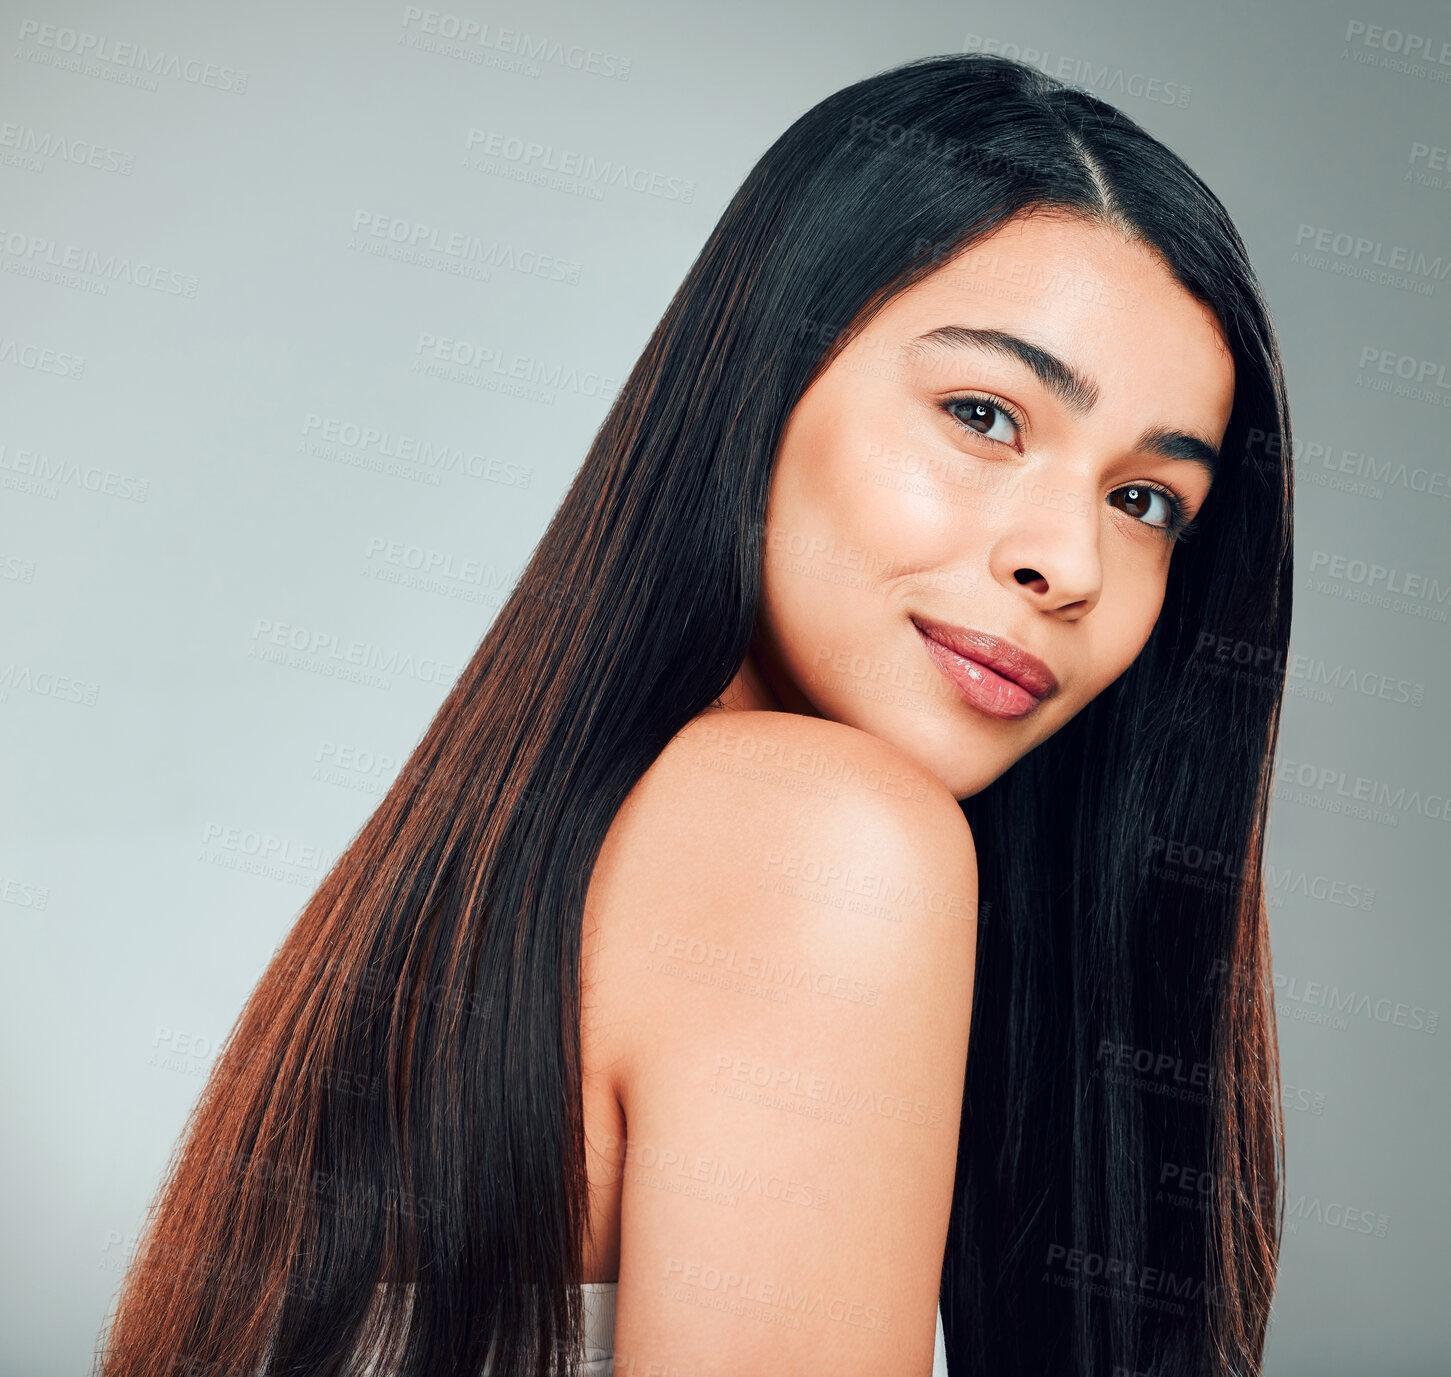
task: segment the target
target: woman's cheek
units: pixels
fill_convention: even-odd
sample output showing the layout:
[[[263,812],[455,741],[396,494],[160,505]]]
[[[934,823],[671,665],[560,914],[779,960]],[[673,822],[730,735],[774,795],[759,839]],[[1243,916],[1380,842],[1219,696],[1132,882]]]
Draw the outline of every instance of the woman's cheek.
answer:
[[[882,446],[860,466],[854,505],[856,520],[863,541],[891,554],[888,563],[898,570],[928,569],[960,562],[983,542],[983,503],[966,480],[971,477],[970,467],[953,456],[926,449],[892,450]]]
[[[1097,670],[1095,692],[1100,691],[1126,671],[1140,654],[1152,633],[1162,608],[1166,585],[1163,573],[1135,570],[1112,573],[1106,577],[1095,615],[1099,618],[1098,627],[1102,640],[1098,654],[1093,657]]]

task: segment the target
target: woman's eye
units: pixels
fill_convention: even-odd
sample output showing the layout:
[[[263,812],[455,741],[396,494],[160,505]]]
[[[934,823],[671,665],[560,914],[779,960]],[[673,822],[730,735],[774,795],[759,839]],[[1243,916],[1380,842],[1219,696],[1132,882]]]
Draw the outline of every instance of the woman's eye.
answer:
[[[948,403],[949,410],[961,423],[987,438],[1009,445],[1013,445],[1017,431],[1016,423],[1003,408],[984,400],[969,397]]]
[[[1116,490],[1108,496],[1109,502],[1145,524],[1156,527],[1167,528],[1174,524],[1178,514],[1177,506],[1173,498],[1161,490],[1143,485],[1131,485]]]

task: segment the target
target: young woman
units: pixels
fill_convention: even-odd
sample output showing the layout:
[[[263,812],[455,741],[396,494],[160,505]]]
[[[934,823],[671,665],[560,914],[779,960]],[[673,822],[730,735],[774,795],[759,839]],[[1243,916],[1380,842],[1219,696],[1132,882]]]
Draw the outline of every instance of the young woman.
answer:
[[[529,567],[388,794],[303,912],[245,1009],[196,1112],[124,1289],[104,1352],[105,1377],[232,1373],[526,1374],[558,1370],[650,1373],[905,1374],[970,1374],[1258,1373],[1278,1256],[1281,1125],[1260,860],[1282,680],[1224,675],[1218,647],[1248,644],[1282,665],[1291,613],[1289,425],[1273,332],[1242,245],[1221,204],[1179,159],[1116,110],[1005,59],[952,55],[920,60],[852,85],[808,111],[767,151],[724,213],[629,378]]]

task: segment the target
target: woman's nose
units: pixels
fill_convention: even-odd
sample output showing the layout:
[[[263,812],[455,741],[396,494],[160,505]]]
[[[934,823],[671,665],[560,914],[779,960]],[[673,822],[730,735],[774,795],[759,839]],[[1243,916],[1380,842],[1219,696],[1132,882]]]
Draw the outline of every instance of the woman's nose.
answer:
[[[1099,514],[1083,496],[1055,487],[1052,501],[1046,495],[1037,500],[1024,494],[1016,498],[1010,522],[995,544],[990,563],[992,574],[1006,587],[1021,589],[1037,608],[1077,619],[1095,606],[1102,589]]]

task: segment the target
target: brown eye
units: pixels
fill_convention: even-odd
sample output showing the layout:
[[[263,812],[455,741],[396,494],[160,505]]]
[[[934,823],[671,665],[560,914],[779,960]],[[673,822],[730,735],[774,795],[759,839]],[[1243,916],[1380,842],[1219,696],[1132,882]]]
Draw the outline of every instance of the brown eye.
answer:
[[[1168,528],[1176,519],[1176,504],[1173,498],[1161,490],[1143,485],[1130,485],[1116,490],[1108,496],[1109,502],[1145,524],[1156,527]]]
[[[970,397],[947,402],[947,410],[964,426],[985,437],[1007,445],[1013,445],[1017,431],[1017,425],[1013,418],[1002,408],[984,399]],[[996,429],[1002,433],[993,434]]]
[[[963,418],[966,424],[984,434],[992,428],[992,424],[998,414],[997,409],[989,404],[979,402],[965,404],[967,408],[967,413]]]

